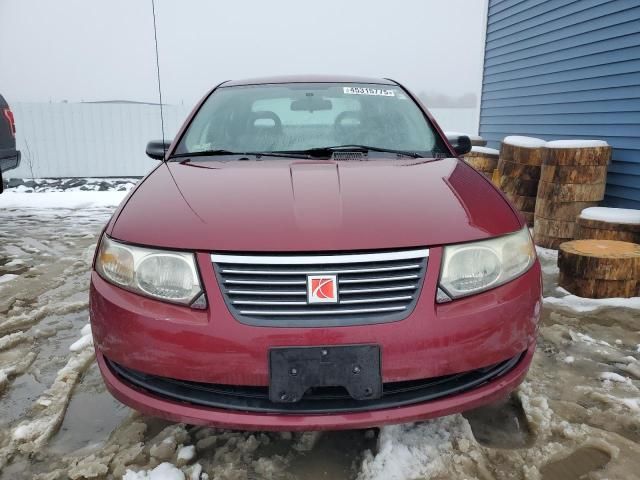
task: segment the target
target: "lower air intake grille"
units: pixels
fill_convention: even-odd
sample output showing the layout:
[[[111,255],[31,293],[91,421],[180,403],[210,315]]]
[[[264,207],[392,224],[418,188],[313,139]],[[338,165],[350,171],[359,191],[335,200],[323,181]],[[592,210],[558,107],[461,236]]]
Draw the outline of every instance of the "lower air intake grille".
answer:
[[[211,256],[215,271],[226,302],[230,310],[239,321],[253,325],[292,326],[334,326],[379,323],[399,320],[406,317],[414,308],[424,278],[429,251],[425,249],[387,252],[339,255],[310,255],[294,256],[272,255],[237,255],[215,254]]]

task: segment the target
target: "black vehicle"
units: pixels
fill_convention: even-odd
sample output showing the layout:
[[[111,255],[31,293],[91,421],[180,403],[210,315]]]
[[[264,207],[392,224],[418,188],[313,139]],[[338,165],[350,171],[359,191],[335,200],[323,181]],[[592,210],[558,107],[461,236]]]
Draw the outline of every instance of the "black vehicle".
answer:
[[[18,167],[20,163],[21,154],[16,148],[16,131],[14,117],[12,111],[2,95],[0,95],[0,192],[2,192],[3,186],[3,173],[7,171]]]

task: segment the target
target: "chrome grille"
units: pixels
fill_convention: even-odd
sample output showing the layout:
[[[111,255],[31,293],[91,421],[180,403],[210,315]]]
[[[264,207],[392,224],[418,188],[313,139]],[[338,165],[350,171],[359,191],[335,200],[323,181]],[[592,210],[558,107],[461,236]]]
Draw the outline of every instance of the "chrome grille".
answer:
[[[414,307],[424,278],[429,251],[424,249],[391,252],[337,255],[238,255],[216,254],[211,255],[217,278],[227,305],[235,317],[241,322],[256,325],[297,326],[312,326],[353,325],[394,321],[406,317]],[[336,275],[338,301],[334,303],[308,303],[307,275]]]

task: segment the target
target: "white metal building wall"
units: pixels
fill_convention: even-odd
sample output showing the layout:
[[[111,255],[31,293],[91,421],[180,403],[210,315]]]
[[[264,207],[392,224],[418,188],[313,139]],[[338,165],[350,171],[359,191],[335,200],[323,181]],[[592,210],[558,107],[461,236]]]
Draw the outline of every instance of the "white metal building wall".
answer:
[[[9,171],[7,177],[22,178],[112,176],[142,176],[157,164],[145,155],[145,146],[149,140],[162,138],[159,106],[141,104],[41,103],[12,103],[11,107],[15,117],[17,133],[17,147],[22,151],[22,162],[18,169]],[[168,139],[173,137],[190,111],[186,106],[163,105],[165,130]],[[33,175],[29,165],[31,161],[33,168]]]

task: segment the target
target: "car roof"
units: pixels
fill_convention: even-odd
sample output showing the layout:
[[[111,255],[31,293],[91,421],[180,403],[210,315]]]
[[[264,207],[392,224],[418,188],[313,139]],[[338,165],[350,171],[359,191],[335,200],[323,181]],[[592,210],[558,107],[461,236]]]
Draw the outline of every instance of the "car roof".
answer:
[[[288,75],[286,76],[278,76],[255,78],[236,80],[231,80],[223,83],[220,87],[268,84],[303,83],[362,83],[388,85],[397,85],[397,83],[389,79],[367,77],[336,75]]]

